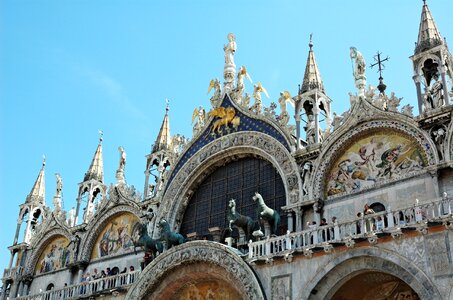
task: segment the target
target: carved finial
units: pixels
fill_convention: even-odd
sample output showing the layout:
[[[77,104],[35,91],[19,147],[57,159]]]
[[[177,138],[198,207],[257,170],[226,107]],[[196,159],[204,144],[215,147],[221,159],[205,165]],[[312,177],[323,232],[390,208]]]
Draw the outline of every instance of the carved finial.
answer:
[[[42,166],[43,168],[46,164],[46,157],[43,153],[42,157],[43,161],[42,162]]]
[[[103,140],[103,131],[102,130],[98,130],[98,132],[100,136],[100,142],[104,141]]]
[[[169,99],[167,98],[165,99],[166,103],[166,110],[168,113],[169,109]]]
[[[313,34],[311,32],[310,34],[309,46],[310,50],[311,50],[313,46],[312,37]]]

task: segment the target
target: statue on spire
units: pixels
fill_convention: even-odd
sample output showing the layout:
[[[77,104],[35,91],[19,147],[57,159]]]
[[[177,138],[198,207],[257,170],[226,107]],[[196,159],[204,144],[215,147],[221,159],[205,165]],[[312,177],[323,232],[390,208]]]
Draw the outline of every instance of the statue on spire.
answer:
[[[56,190],[53,202],[54,202],[54,208],[57,213],[61,212],[62,210],[62,198],[61,200],[63,184],[62,179],[59,173],[55,173],[56,179]]]
[[[355,81],[356,88],[358,89],[358,96],[360,97],[364,97],[366,82],[366,77],[365,73],[366,67],[366,63],[361,53],[354,47],[350,47],[350,55],[351,59],[354,63],[353,74]]]
[[[235,77],[236,71],[236,66],[234,62],[234,55],[236,51],[237,47],[236,42],[235,43],[236,38],[234,34],[232,33],[227,34],[228,43],[224,45],[225,64],[224,69],[224,75],[225,83],[224,81],[225,92],[230,92],[233,88],[233,82]]]
[[[228,44],[224,45],[225,59],[225,65],[234,65],[235,67],[234,59],[234,55],[237,48],[236,41],[235,43],[236,38],[234,34],[233,33],[229,33],[227,36],[228,42],[229,40]]]
[[[119,166],[116,172],[117,185],[118,184],[125,184],[124,171],[126,163],[126,153],[123,147],[119,145],[118,150],[120,153]]]

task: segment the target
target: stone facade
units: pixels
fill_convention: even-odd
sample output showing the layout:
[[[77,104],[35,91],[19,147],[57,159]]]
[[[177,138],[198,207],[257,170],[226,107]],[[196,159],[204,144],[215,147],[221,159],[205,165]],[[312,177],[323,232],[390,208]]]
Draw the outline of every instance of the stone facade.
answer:
[[[325,93],[310,41],[310,49],[304,81],[306,85],[292,99],[286,91],[278,101],[285,107],[279,116],[272,107],[261,110],[261,94],[266,92],[260,84],[255,86],[255,105],[244,91],[243,71],[238,73],[239,86],[235,85],[234,50],[226,56],[224,91],[217,84],[215,98],[208,114],[200,106],[195,137],[190,142],[180,135],[170,138],[168,109],[155,146],[147,157],[144,196],[124,182],[125,153],[122,149],[116,184],[107,187],[103,182],[102,136],[91,165],[80,188],[77,209],[68,213],[43,207],[44,164],[32,191],[21,208],[20,219],[29,211],[39,212],[36,219],[28,219],[26,241],[17,241],[17,232],[11,250],[11,264],[3,274],[4,299],[76,299],[80,298],[135,299],[281,299],[385,299],[453,299],[453,216],[453,123],[451,119],[453,109],[448,93],[437,90],[434,84],[426,94],[419,93],[420,115],[413,117],[412,108],[406,106],[398,110],[399,100],[394,94],[375,93],[375,88],[361,86],[356,95],[350,94],[351,108],[340,116],[330,116],[330,100]],[[419,37],[419,46],[413,60],[417,70],[421,70],[424,60],[449,62],[452,58],[441,40],[431,45]],[[282,181],[267,180],[267,175],[239,164],[234,169],[230,164],[251,158],[270,164]],[[206,180],[217,170],[224,170],[226,186],[216,187],[214,179]],[[295,103],[295,125],[288,125],[287,101]],[[195,230],[180,236],[181,225],[186,218],[193,221]],[[300,115],[302,108],[307,113],[307,137],[303,139]],[[269,204],[265,201],[280,194],[284,194],[284,205]],[[242,217],[253,230],[253,238],[247,242],[245,235],[247,228],[239,222]],[[238,211],[227,205],[232,191],[237,195]],[[211,199],[194,208],[194,193],[199,191],[200,199]],[[84,217],[78,215],[83,196],[87,199]],[[234,176],[246,177],[241,186],[234,185]],[[229,34],[229,47],[236,49],[235,35]],[[158,169],[154,184],[150,176],[152,165]],[[196,228],[210,231],[209,235],[197,236]],[[323,124],[318,117],[321,110],[328,116]],[[451,74],[440,68],[443,84],[447,83],[444,77]],[[205,224],[196,220],[201,215],[209,215]],[[430,21],[419,28],[432,28],[436,24]],[[431,14],[425,3],[422,15]],[[249,213],[252,207],[258,209],[259,215]],[[214,206],[223,208],[213,215]],[[271,226],[277,234],[270,236]]]

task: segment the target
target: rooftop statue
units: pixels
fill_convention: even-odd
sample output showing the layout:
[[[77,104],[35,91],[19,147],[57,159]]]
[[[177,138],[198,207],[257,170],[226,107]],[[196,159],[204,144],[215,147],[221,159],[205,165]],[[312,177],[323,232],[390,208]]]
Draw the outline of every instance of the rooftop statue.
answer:
[[[211,98],[210,101],[213,108],[216,108],[218,105],[221,99],[221,88],[220,81],[217,79],[212,79],[210,82],[207,93],[209,94],[212,89],[214,89],[214,94]]]
[[[245,66],[241,66],[237,75],[237,81],[236,88],[233,89],[232,93],[232,97],[234,100],[240,104],[243,104],[242,97],[243,94],[245,90],[244,78],[247,77],[248,79],[251,83],[253,82]]]
[[[278,101],[280,105],[280,110],[281,112],[277,119],[282,126],[287,125],[289,121],[290,117],[290,116],[287,110],[287,104],[288,102],[292,104],[294,107],[294,102],[291,97],[290,93],[287,91],[285,91],[280,93],[280,97]]]
[[[227,38],[229,42],[225,45],[224,44],[225,60],[225,64],[228,65],[235,65],[234,60],[234,55],[237,48],[236,41],[235,43],[236,38],[234,34],[233,33],[229,33],[227,36]]]
[[[199,108],[195,108],[193,112],[192,118],[193,130],[193,134],[194,136],[201,132],[201,131],[205,125],[206,117],[207,119],[207,114],[205,110],[202,106],[199,106]]]
[[[124,171],[126,163],[126,153],[123,147],[119,145],[118,150],[120,153],[119,164],[118,168],[116,172],[116,177],[118,185],[119,184],[125,184]]]
[[[264,93],[268,99],[269,97],[267,90],[262,86],[260,82],[258,82],[258,83],[254,85],[254,90],[253,95],[252,95],[255,100],[254,106],[250,107],[250,111],[252,111],[256,113],[256,114],[260,114],[262,110],[262,106],[261,93]]]
[[[60,212],[62,209],[62,202],[61,200],[63,183],[61,177],[59,173],[57,173],[55,174],[56,178],[56,192],[54,198],[54,205],[55,211]]]
[[[358,94],[359,98],[360,96],[364,97],[365,88],[366,84],[366,77],[365,73],[366,69],[366,63],[361,53],[354,47],[350,47],[350,55],[351,59],[354,63],[353,74],[355,81],[356,88],[358,89]]]
[[[236,38],[234,34],[233,33],[229,33],[227,37],[228,39],[228,43],[224,45],[225,64],[224,67],[224,91],[226,92],[230,92],[233,88],[233,83],[235,78],[236,70],[236,66],[234,62],[234,55],[236,51],[237,47],[236,42],[235,43]]]

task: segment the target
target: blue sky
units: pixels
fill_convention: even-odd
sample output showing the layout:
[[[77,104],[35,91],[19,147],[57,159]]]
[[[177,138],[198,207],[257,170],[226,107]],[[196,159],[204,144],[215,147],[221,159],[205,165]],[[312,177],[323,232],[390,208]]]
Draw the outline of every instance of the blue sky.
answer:
[[[154,142],[165,111],[165,98],[170,99],[170,121],[172,134],[180,133],[191,138],[191,117],[193,109],[201,104],[209,110],[209,97],[206,93],[211,78],[223,79],[223,46],[227,41],[226,36],[230,31],[236,34],[238,47],[235,60],[237,66],[245,65],[254,81],[260,81],[272,98],[264,100],[265,105],[277,100],[280,91],[287,90],[294,95],[302,81],[308,50],[309,34],[313,33],[314,50],[327,93],[333,100],[332,110],[340,113],[349,108],[348,92],[354,91],[349,46],[356,46],[370,65],[377,50],[391,57],[383,74],[389,92],[394,91],[398,97],[404,97],[402,105],[409,103],[417,108],[410,60],[417,38],[422,0],[340,1],[307,1],[303,0],[263,1],[96,1],[22,1],[2,0],[0,4],[0,136],[2,143],[0,158],[1,225],[0,230],[0,270],[6,268],[9,261],[7,246],[13,243],[19,205],[24,202],[39,172],[43,153],[47,156],[46,175],[46,202],[51,207],[55,186],[54,173],[60,173],[64,181],[63,198],[66,211],[75,205],[78,187],[90,163],[98,142],[98,129],[104,130],[103,146],[106,184],[114,182],[119,156],[117,148],[122,145],[127,153],[126,180],[142,192],[144,183],[145,156]],[[451,42],[453,37],[451,0],[429,0],[428,4],[442,35]],[[367,69],[368,82],[377,86],[378,76],[375,70]]]

